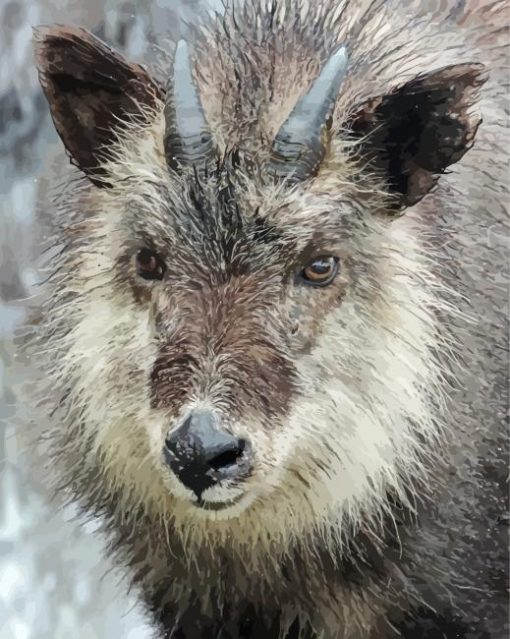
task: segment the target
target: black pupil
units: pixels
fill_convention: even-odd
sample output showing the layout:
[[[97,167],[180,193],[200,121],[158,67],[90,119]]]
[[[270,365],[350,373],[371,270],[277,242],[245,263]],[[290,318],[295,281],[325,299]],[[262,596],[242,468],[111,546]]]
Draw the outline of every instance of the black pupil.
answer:
[[[137,270],[139,275],[146,279],[154,280],[155,279],[162,279],[164,271],[164,265],[156,254],[147,249],[141,249],[137,255]]]
[[[329,273],[332,265],[330,259],[318,259],[312,263],[311,267],[316,274],[321,275]]]
[[[155,257],[153,253],[147,250],[141,250],[138,256],[138,260],[141,267],[147,269],[152,268],[156,265],[156,261]]]

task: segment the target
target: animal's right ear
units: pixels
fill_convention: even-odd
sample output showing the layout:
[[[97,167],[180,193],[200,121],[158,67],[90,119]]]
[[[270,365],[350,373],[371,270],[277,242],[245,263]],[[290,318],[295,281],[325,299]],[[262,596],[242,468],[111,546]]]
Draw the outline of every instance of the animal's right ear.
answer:
[[[34,29],[35,53],[41,86],[47,99],[54,124],[74,164],[80,168],[97,186],[108,186],[107,176],[101,171],[100,162],[106,155],[109,143],[115,138],[115,130],[132,117],[143,117],[147,107],[154,107],[163,95],[162,89],[140,65],[131,63],[86,30],[68,26],[54,26]]]
[[[472,63],[452,65],[417,77],[398,87],[389,93],[369,100],[359,109],[352,122],[352,131],[360,140],[360,150],[367,165],[385,178],[389,192],[393,197],[393,207],[401,210],[418,202],[433,188],[439,177],[452,165],[462,158],[473,144],[481,119],[475,108],[479,90],[488,77],[484,65]]]

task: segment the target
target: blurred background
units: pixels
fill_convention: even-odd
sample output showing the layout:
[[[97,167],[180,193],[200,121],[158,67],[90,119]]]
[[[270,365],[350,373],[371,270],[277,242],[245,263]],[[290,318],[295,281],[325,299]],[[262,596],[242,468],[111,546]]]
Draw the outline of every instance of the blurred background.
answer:
[[[15,408],[18,379],[9,338],[24,317],[20,300],[29,295],[36,276],[32,269],[34,249],[33,243],[38,217],[38,204],[45,189],[45,172],[53,157],[63,150],[55,132],[37,78],[32,55],[32,27],[43,24],[66,23],[84,26],[136,61],[151,61],[154,53],[152,45],[164,34],[176,38],[184,22],[192,21],[197,14],[220,4],[214,0],[137,0],[133,2],[94,0],[0,0],[0,639],[145,639],[153,636],[142,612],[126,594],[126,584],[107,561],[101,539],[94,535],[95,523],[78,521],[72,507],[59,511],[46,494],[21,440]]]

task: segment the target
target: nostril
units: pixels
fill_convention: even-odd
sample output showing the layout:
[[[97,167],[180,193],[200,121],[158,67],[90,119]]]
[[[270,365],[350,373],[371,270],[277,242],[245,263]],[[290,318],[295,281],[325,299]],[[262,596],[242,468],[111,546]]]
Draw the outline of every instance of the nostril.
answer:
[[[163,450],[164,460],[183,485],[193,491],[199,499],[205,490],[223,481],[238,482],[249,476],[252,466],[251,444],[249,440],[240,438],[221,428],[221,422],[216,414],[196,411],[190,414],[177,430],[167,436]]]
[[[236,464],[238,459],[242,456],[245,449],[245,440],[239,440],[239,441],[236,447],[221,453],[208,460],[208,465],[215,470],[218,470]]]

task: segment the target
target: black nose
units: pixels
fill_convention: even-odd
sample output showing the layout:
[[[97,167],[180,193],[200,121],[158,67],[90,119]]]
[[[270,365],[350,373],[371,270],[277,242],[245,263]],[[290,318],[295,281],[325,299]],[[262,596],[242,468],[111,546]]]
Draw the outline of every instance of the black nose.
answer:
[[[180,427],[167,438],[164,449],[166,461],[182,483],[196,494],[200,500],[204,490],[224,480],[241,480],[249,474],[251,466],[249,444],[246,440],[237,438],[221,429],[221,418],[213,412],[192,412]]]

